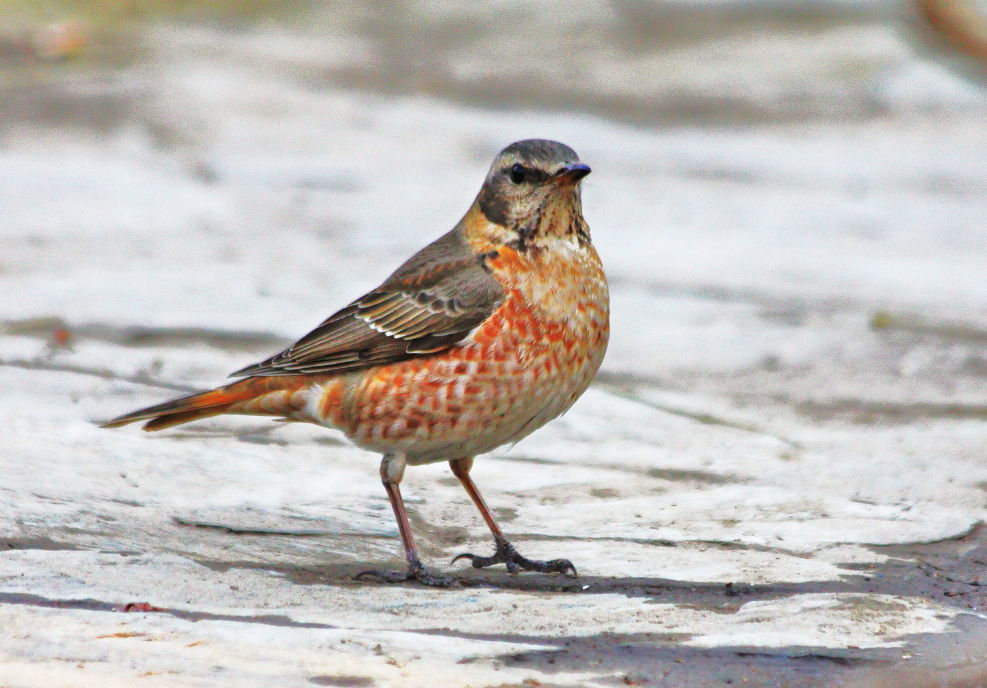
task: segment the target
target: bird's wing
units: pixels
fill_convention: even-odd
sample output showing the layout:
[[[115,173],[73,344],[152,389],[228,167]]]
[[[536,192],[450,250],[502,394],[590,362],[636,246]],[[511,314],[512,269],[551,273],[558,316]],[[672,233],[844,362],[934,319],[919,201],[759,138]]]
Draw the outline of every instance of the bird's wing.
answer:
[[[444,350],[462,339],[490,316],[503,301],[505,291],[485,266],[486,255],[474,255],[460,232],[453,230],[415,254],[380,286],[331,316],[315,329],[290,347],[266,360],[233,373],[231,377],[338,373],[391,363]]]

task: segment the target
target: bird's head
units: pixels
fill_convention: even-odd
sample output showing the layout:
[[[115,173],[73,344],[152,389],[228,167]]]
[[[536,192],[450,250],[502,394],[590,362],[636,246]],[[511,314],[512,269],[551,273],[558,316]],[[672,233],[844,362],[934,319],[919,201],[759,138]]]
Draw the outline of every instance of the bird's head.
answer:
[[[582,217],[579,184],[581,179],[590,173],[590,167],[580,162],[577,154],[566,145],[550,140],[531,139],[513,143],[498,154],[493,163],[477,198],[477,205],[485,218],[494,228],[503,243],[517,246],[524,249],[551,237],[571,237],[588,242],[588,229]]]

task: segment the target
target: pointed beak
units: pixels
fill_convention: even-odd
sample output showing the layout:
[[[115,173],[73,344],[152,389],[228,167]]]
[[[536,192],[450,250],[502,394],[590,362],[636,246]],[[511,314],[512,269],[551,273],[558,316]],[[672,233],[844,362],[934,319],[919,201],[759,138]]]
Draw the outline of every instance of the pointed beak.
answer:
[[[575,184],[576,183],[591,172],[591,168],[585,164],[579,163],[571,163],[564,166],[552,177],[552,181],[559,183]]]

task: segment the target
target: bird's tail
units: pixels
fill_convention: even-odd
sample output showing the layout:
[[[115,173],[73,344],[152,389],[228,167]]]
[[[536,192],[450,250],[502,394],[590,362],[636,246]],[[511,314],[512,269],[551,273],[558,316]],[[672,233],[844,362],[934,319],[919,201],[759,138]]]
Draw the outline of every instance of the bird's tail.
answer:
[[[225,413],[257,413],[277,415],[283,415],[286,411],[276,408],[263,408],[268,406],[247,409],[248,403],[282,390],[271,389],[276,385],[276,378],[247,378],[219,388],[176,399],[129,413],[101,424],[102,428],[113,428],[142,420],[148,421],[142,428],[146,431],[156,431],[192,421]]]

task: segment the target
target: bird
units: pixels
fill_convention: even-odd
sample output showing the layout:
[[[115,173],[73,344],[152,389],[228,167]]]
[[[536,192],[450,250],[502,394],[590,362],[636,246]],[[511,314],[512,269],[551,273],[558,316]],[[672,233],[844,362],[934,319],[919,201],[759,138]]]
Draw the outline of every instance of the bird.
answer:
[[[577,576],[576,568],[568,558],[543,561],[523,557],[502,531],[469,474],[476,456],[506,444],[513,444],[568,410],[588,387],[603,361],[609,338],[609,290],[604,270],[582,213],[581,180],[592,171],[569,146],[554,141],[531,138],[508,145],[495,158],[472,205],[454,228],[413,255],[379,286],[345,306],[285,350],[231,374],[236,382],[132,412],[101,424],[108,429],[144,420],[143,430],[154,431],[221,414],[265,415],[340,429],[356,446],[382,455],[379,474],[396,519],[407,562],[406,571],[364,570],[357,578],[447,587],[457,582],[427,569],[420,560],[399,486],[407,467],[446,461],[480,513],[495,540],[493,555],[459,554],[452,563],[466,558],[476,569],[503,563],[509,572],[532,571]]]

